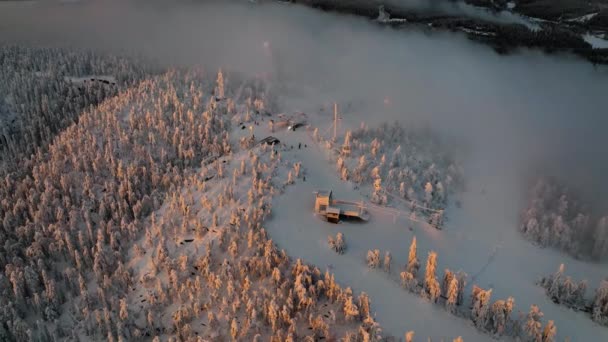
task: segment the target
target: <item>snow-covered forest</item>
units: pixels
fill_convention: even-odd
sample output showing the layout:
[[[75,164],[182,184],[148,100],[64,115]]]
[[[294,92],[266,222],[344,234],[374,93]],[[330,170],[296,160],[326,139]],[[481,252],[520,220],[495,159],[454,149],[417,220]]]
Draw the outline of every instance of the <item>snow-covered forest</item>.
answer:
[[[603,325],[608,325],[608,279],[602,281],[594,292],[590,302],[587,297],[587,291],[588,285],[586,280],[582,280],[578,282],[572,279],[572,277],[565,275],[565,267],[562,263],[557,272],[541,279],[538,284],[545,289],[547,296],[549,296],[553,302],[564,305],[575,310],[585,311],[590,313],[590,317],[596,322]]]
[[[593,213],[587,204],[571,189],[552,178],[541,178],[530,188],[527,207],[523,211],[521,218],[520,230],[527,239],[540,246],[556,248],[578,258],[590,258],[596,260],[606,260],[608,256],[608,217],[601,214]]]
[[[16,85],[33,86],[36,92],[9,92],[7,109],[27,99],[26,112],[14,112],[15,119],[27,124],[31,118],[41,118],[66,100],[55,91],[81,86],[65,80],[63,75],[106,74],[116,69],[119,86],[110,94],[73,106],[72,124],[56,135],[42,135],[52,143],[21,162],[10,158],[16,150],[12,139],[4,151],[6,176],[1,184],[0,264],[4,272],[0,275],[1,341],[103,340],[116,341],[157,339],[186,340],[229,338],[275,341],[340,337],[374,340],[381,331],[371,316],[367,297],[337,286],[330,275],[300,261],[292,262],[284,251],[277,250],[261,225],[264,218],[272,212],[267,198],[286,185],[288,178],[300,178],[298,166],[281,164],[280,151],[259,147],[241,149],[230,136],[233,122],[244,124],[263,114],[265,93],[254,81],[228,88],[221,72],[207,74],[198,69],[172,70],[127,87],[143,75],[119,61],[102,63],[79,54],[70,55],[83,69],[56,71],[49,82],[33,73],[48,69],[46,52],[29,69],[33,75],[12,77]],[[26,59],[31,50],[5,49],[5,58]],[[33,134],[42,127],[39,119],[22,129]],[[104,87],[89,86],[91,92],[104,93]],[[31,149],[46,141],[41,138],[28,145]],[[284,181],[276,174],[282,166]],[[7,73],[11,63],[4,63]]]
[[[109,341],[198,342],[205,341],[468,342],[503,341],[542,342],[608,341],[608,218],[602,210],[603,192],[600,175],[605,157],[605,72],[572,59],[525,51],[506,58],[457,34],[438,34],[436,27],[415,24],[406,32],[373,22],[286,2],[264,1],[80,1],[56,4],[34,1],[0,4],[0,170],[0,341]],[[532,164],[557,165],[562,179],[544,179],[530,187],[526,202],[522,188]],[[317,208],[318,193],[330,190],[331,222]],[[562,180],[589,184],[587,193],[563,186]]]
[[[380,205],[392,204],[405,207],[411,211],[411,218],[416,221],[416,213],[425,217],[428,222],[440,229],[444,220],[444,211],[448,204],[449,195],[464,189],[463,170],[455,158],[457,148],[448,144],[427,128],[405,127],[396,122],[392,124],[384,123],[374,129],[363,125],[357,130],[345,132],[342,144],[337,143],[336,150],[339,155],[336,161],[336,166],[342,180],[351,181],[360,186],[371,186],[369,197],[371,202]]]
[[[151,75],[152,69],[141,61],[112,55],[106,55],[88,51],[51,48],[34,48],[19,46],[0,46],[0,158],[4,168],[11,166],[10,159],[21,159],[34,152],[37,147],[46,147],[52,140],[55,135],[76,121],[83,110],[100,103],[105,99],[115,95],[133,85],[147,75]]]

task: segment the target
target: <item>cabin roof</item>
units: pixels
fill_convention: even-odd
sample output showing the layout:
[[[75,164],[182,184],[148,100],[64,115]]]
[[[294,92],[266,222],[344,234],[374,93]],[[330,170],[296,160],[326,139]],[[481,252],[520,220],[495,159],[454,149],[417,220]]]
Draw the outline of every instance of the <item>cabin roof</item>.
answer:
[[[328,214],[332,214],[339,215],[340,213],[340,209],[335,207],[327,207],[326,211]]]
[[[327,197],[331,196],[332,191],[330,190],[318,190],[316,196],[319,197]]]

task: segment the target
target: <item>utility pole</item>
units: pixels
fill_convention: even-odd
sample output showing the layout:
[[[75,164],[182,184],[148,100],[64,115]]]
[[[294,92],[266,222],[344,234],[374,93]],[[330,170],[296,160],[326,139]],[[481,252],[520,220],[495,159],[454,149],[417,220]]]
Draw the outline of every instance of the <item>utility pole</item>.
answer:
[[[337,123],[338,119],[337,108],[337,104],[338,103],[334,102],[334,125],[333,140],[335,143],[337,136]]]

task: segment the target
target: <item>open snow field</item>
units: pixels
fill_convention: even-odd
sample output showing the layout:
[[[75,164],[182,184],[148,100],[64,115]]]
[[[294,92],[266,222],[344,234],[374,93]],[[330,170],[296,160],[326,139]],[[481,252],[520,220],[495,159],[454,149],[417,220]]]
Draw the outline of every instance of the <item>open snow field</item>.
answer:
[[[566,273],[576,279],[587,279],[592,289],[606,276],[606,265],[578,261],[550,249],[541,249],[522,239],[517,229],[520,190],[508,185],[509,172],[496,170],[486,173],[484,160],[469,160],[465,167],[468,172],[467,177],[476,180],[461,197],[462,208],[449,207],[444,230],[439,231],[429,226],[409,221],[406,215],[395,217],[385,212],[372,209],[369,223],[340,222],[337,226],[313,215],[314,196],[312,192],[318,189],[333,189],[335,198],[354,201],[367,200],[361,191],[353,189],[352,184],[340,180],[325,148],[316,144],[304,130],[293,132],[274,132],[275,136],[288,145],[294,145],[294,149],[283,153],[284,158],[302,161],[307,182],[300,182],[286,190],[285,194],[275,197],[272,216],[266,225],[272,239],[293,258],[301,258],[335,274],[337,281],[369,294],[376,317],[388,333],[399,336],[412,329],[420,337],[430,337],[438,340],[461,336],[467,341],[486,341],[492,338],[477,331],[470,321],[450,315],[442,306],[433,304],[401,288],[399,283],[398,274],[407,262],[408,247],[414,235],[418,241],[418,255],[424,265],[427,252],[434,249],[438,254],[438,277],[442,277],[443,269],[462,270],[469,275],[465,294],[469,296],[472,284],[494,289],[493,300],[514,296],[516,305],[513,318],[517,319],[519,311],[526,313],[532,304],[538,304],[545,315],[543,321],[554,320],[558,328],[559,341],[567,337],[574,341],[599,341],[608,339],[608,330],[594,323],[583,313],[578,313],[553,303],[535,283],[540,277],[555,271],[560,263],[566,263]],[[393,258],[393,270],[390,276],[380,270],[369,269],[364,261],[368,249],[392,252]],[[345,235],[348,250],[343,256],[335,253],[327,247],[327,235],[335,236],[338,231]],[[268,130],[257,126],[258,135],[270,134]],[[302,143],[302,149],[297,148],[298,141]],[[463,307],[469,306],[467,298]]]

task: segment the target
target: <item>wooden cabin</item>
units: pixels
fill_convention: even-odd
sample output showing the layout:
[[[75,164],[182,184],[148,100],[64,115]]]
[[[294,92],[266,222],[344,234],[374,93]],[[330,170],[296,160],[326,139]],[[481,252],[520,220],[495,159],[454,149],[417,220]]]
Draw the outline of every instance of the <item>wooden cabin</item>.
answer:
[[[366,221],[370,218],[368,214],[363,203],[358,203],[339,200],[333,200],[333,192],[330,190],[320,190],[316,192],[315,203],[315,213],[325,217],[330,223],[338,223],[342,217],[342,219],[354,219],[364,221]]]
[[[326,220],[332,223],[338,223],[340,219],[341,211],[339,208],[333,207],[328,207],[326,211]]]
[[[315,212],[321,214],[325,215],[328,207],[331,205],[332,199],[332,191],[330,190],[320,190],[316,193],[315,206]]]

